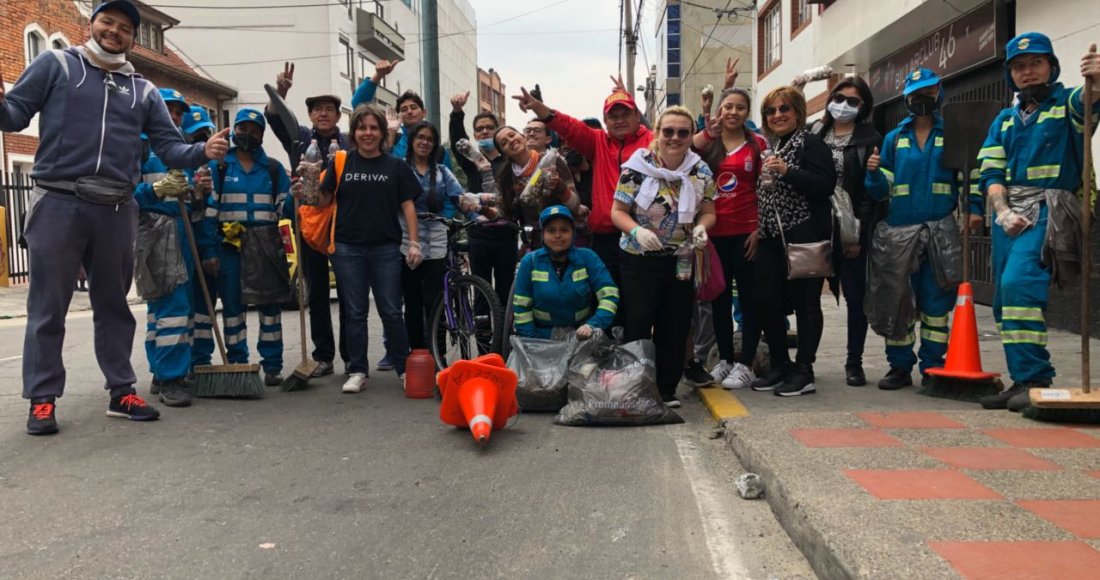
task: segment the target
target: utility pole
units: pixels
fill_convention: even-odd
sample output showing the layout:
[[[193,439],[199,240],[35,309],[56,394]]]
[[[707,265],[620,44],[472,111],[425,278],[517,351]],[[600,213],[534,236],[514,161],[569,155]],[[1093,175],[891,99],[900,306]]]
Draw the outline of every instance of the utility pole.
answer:
[[[634,77],[634,71],[637,39],[634,33],[634,29],[632,9],[632,0],[623,0],[624,20],[623,34],[625,35],[626,57],[626,63],[625,86],[631,95],[635,92]]]
[[[422,38],[424,42],[422,46],[422,81],[423,97],[429,116],[428,120],[438,127],[440,126],[440,110],[442,106],[440,99],[439,78],[439,40],[438,7],[437,0],[424,0],[421,5]]]

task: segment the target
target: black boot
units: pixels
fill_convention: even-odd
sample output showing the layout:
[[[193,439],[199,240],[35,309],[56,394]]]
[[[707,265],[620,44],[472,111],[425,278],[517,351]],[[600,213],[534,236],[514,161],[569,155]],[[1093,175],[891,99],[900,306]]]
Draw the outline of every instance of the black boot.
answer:
[[[865,386],[867,383],[864,371],[860,364],[849,364],[845,366],[846,384],[850,386]]]
[[[886,374],[884,378],[879,381],[878,388],[882,390],[898,390],[904,387],[912,385],[911,369],[903,369],[891,367],[890,371]]]
[[[1013,383],[1009,388],[997,394],[980,397],[979,402],[984,409],[1006,409],[1009,401],[1018,394],[1022,393],[1027,394],[1028,388],[1024,383]]]

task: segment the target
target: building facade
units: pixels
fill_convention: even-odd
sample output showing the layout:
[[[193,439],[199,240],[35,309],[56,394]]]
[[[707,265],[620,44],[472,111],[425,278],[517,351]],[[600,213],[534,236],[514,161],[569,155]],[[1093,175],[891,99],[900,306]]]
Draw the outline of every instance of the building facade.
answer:
[[[505,93],[506,89],[497,71],[491,67],[487,72],[479,67],[477,71],[478,75],[478,112],[487,111],[493,113],[498,119],[500,126],[506,125],[505,111],[507,102]]]

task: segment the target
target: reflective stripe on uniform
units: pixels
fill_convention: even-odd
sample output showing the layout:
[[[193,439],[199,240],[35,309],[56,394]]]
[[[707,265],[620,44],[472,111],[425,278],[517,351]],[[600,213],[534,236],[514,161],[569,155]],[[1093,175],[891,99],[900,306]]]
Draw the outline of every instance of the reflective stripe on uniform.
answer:
[[[196,312],[194,315],[194,322],[197,324],[205,324],[209,325],[211,323],[211,319],[209,315],[204,314]]]
[[[611,286],[601,288],[596,291],[596,297],[601,300],[606,298],[613,297],[619,298],[619,291],[617,287]]]
[[[887,182],[893,185],[895,178],[895,174],[887,169],[880,168],[881,171],[886,178]]]
[[[573,272],[572,277],[572,282],[579,282],[587,279],[588,277],[586,268],[580,268]]]
[[[1004,169],[1007,165],[1007,160],[1003,158],[986,158],[982,160],[981,171],[984,171],[994,169]]]
[[[1047,178],[1054,179],[1058,177],[1060,172],[1061,166],[1059,165],[1047,165],[1043,166],[1033,166],[1027,168],[1027,178],[1030,180],[1035,180]]]
[[[212,330],[208,329],[195,329],[192,334],[194,339],[199,339],[212,340],[213,338]]]
[[[151,342],[155,341],[157,335],[156,334],[155,330],[148,330],[146,336],[145,341],[147,342]]]
[[[899,184],[894,186],[893,196],[905,196],[909,195],[909,184]]]
[[[208,218],[217,218],[219,214],[218,209],[213,207],[207,207],[204,212],[204,216]]]
[[[612,314],[617,314],[617,305],[614,301],[608,300],[600,300],[598,304],[598,309],[604,310],[609,312]]]
[[[575,313],[575,321],[581,321],[587,319],[591,313],[591,309],[587,307],[583,308],[585,309],[580,310]]]
[[[225,341],[227,345],[235,345],[246,340],[246,333],[243,329],[241,332],[235,333],[226,333],[225,337]]]
[[[887,338],[885,342],[887,346],[912,346],[915,342],[915,335],[912,331],[906,336],[899,340],[894,340]]]
[[[906,137],[898,139],[897,145],[897,149],[909,148],[911,143],[909,138]]]
[[[274,206],[274,196],[270,193],[257,193],[252,195],[252,201],[253,205],[258,206],[265,206],[263,205]]]
[[[266,325],[269,326],[279,324],[281,320],[281,315],[261,315],[260,320],[262,325]]]
[[[1010,128],[1014,126],[1014,118],[1010,118],[1002,123],[1001,128],[1001,132],[1004,133]]]
[[[1047,346],[1047,333],[1039,331],[1015,330],[1004,330],[1001,332],[1003,344],[1033,344],[1043,346]]]
[[[254,220],[252,221],[259,222],[273,222],[277,221],[277,214],[272,211],[254,211],[253,214]]]
[[[934,140],[934,146],[937,147],[943,147],[944,141],[943,137],[941,136],[936,136]]]
[[[952,194],[952,188],[951,184],[945,183],[932,183],[932,194]]]
[[[948,337],[947,333],[924,328],[922,328],[920,333],[922,340],[936,342],[946,344],[948,341]]]
[[[1065,106],[1056,106],[1058,107],[1053,107],[1048,111],[1040,112],[1036,122],[1038,124],[1050,119],[1064,119],[1066,116],[1066,110]]]
[[[1043,309],[1038,307],[1008,307],[1006,306],[1001,308],[1002,320],[1033,321],[1045,322]]]
[[[543,271],[533,270],[531,273],[531,278],[533,282],[549,282],[549,272]]]
[[[979,158],[985,159],[986,158],[992,158],[1005,159],[1007,156],[1005,149],[1001,146],[994,146],[990,147],[985,147],[980,150],[979,154]]]
[[[532,323],[534,319],[532,312],[520,312],[514,314],[514,323],[519,324]]]
[[[175,317],[165,317],[156,320],[156,326],[158,329],[173,328],[186,328],[188,325],[189,317],[185,316],[179,316]]]
[[[224,323],[226,327],[234,327],[243,325],[245,321],[244,314],[239,316],[224,318]]]
[[[921,313],[921,320],[922,324],[926,324],[931,326],[944,327],[948,326],[948,316],[932,316]]]
[[[248,203],[248,193],[223,193],[220,197],[220,205],[228,205],[235,204],[244,205]]]
[[[273,342],[282,340],[282,332],[262,332],[259,336],[259,342]]]
[[[536,309],[533,309],[532,312],[535,319],[543,321],[551,321],[552,319],[551,314],[547,312]]]
[[[158,348],[165,347],[170,347],[185,343],[189,343],[189,335],[186,333],[180,333],[178,334],[158,335],[156,338],[155,343]]]
[[[533,298],[516,294],[513,298],[513,305],[517,307],[530,307],[533,303]]]
[[[215,211],[215,214],[220,222],[238,222],[247,220],[247,211]]]

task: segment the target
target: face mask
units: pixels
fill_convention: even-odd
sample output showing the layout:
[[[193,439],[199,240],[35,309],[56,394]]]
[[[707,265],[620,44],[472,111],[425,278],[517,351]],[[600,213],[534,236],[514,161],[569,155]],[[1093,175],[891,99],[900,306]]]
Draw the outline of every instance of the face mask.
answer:
[[[827,109],[832,118],[839,122],[849,122],[854,120],[859,115],[860,109],[852,106],[847,103],[840,103],[830,102]]]
[[[102,62],[112,66],[120,66],[126,62],[126,53],[120,53],[117,54],[108,52],[100,46],[96,40],[90,37],[84,45],[84,48]]]
[[[233,141],[239,151],[246,152],[253,152],[260,148],[261,141],[252,135],[244,133],[240,134],[233,134]]]
[[[1018,97],[1020,103],[1024,105],[1035,104],[1040,104],[1046,100],[1050,96],[1053,91],[1053,86],[1050,84],[1041,84],[1039,85],[1031,85],[1020,90]]]
[[[483,152],[489,152],[495,150],[495,145],[492,139],[488,138],[489,139],[482,139],[477,141],[478,145]]]
[[[187,136],[187,141],[192,144],[197,143],[204,143],[210,138],[211,134],[206,131],[200,131],[191,135]]]
[[[917,116],[930,116],[939,110],[940,105],[938,99],[919,93],[915,93],[906,98],[906,106],[910,113]]]

